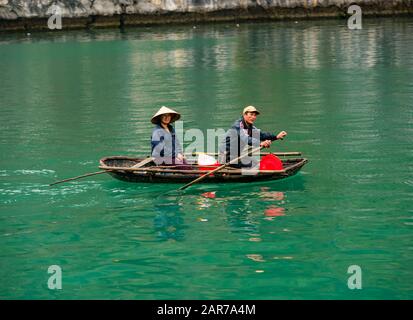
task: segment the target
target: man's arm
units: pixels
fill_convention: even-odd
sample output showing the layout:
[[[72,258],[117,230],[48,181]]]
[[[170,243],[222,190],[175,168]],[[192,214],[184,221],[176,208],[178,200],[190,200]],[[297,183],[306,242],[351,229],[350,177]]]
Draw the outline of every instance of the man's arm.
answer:
[[[287,134],[287,132],[283,131],[282,131],[275,135],[270,133],[264,132],[260,132],[260,139],[261,141],[268,140],[274,141],[275,140],[283,139]]]
[[[266,132],[264,132],[260,131],[260,141],[270,140],[273,141],[278,139],[276,135]]]

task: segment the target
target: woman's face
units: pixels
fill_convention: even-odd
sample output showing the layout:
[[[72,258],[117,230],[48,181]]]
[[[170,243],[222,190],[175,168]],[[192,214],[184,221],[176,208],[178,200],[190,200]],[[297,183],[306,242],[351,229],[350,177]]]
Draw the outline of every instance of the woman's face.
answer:
[[[161,117],[161,122],[164,124],[169,124],[171,121],[171,114],[163,114]]]

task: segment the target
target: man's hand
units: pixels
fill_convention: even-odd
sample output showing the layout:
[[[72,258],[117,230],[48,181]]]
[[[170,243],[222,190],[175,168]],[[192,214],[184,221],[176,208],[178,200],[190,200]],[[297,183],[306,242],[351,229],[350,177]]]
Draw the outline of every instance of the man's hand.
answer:
[[[268,148],[271,146],[271,140],[264,140],[266,141],[262,141],[260,144],[261,147]]]
[[[279,134],[278,132],[277,139],[283,139],[287,134],[287,132],[285,131],[281,131]]]
[[[179,153],[176,157],[179,161],[183,161],[184,157],[185,159],[184,155],[183,155]]]

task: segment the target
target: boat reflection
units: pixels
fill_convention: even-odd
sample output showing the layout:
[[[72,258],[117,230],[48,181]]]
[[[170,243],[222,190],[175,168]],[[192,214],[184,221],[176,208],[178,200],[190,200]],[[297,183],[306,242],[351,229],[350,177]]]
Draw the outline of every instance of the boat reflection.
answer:
[[[203,192],[198,194],[196,203],[199,210],[216,211],[224,214],[230,233],[244,233],[248,235],[250,241],[261,241],[262,228],[264,224],[263,220],[271,221],[286,216],[286,207],[287,201],[286,196],[286,192],[266,186],[258,186],[243,193],[232,190],[228,191],[222,190]],[[266,225],[264,228],[268,228]]]
[[[264,240],[267,236],[285,230],[285,225],[280,229],[280,221],[283,225],[288,217],[288,210],[289,204],[288,197],[289,191],[304,190],[303,183],[294,178],[294,181],[288,182],[282,184],[264,185],[257,184],[253,185],[235,184],[230,188],[222,186],[201,186],[189,190],[184,193],[169,193],[170,189],[166,189],[162,192],[158,191],[158,196],[154,196],[149,206],[151,213],[147,218],[152,221],[152,235],[159,241],[185,241],[192,231],[198,232],[196,223],[200,222],[207,223],[206,228],[212,228],[211,234],[217,233],[216,237],[225,238],[226,234],[241,234],[240,239],[258,243]]]
[[[181,211],[182,206],[179,199],[169,199],[161,203],[155,201],[154,208],[156,214],[153,221],[155,234],[158,240],[172,240],[179,241],[184,239],[185,235],[185,231],[183,214]]]
[[[272,200],[276,201],[280,204],[284,204],[285,202],[285,196],[284,192],[275,191],[271,191],[268,187],[262,187],[261,190],[261,197],[266,200]],[[285,213],[286,209],[283,207],[276,204],[268,206],[265,210],[264,208],[264,215],[266,220],[272,220],[278,217],[287,215]]]

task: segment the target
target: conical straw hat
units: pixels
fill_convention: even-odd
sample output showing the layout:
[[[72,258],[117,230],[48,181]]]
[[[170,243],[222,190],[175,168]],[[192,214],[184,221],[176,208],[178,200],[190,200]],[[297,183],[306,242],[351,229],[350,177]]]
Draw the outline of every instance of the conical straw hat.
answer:
[[[159,121],[158,117],[164,114],[170,114],[172,115],[171,119],[171,123],[180,119],[180,117],[181,117],[179,113],[171,109],[164,106],[162,106],[152,118],[151,121],[154,124],[158,124],[159,122]]]

